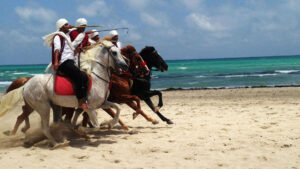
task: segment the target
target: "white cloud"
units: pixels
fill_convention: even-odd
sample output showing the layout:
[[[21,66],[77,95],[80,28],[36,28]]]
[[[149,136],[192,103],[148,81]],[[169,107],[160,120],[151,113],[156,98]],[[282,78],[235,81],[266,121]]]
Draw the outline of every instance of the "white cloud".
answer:
[[[82,5],[78,7],[78,12],[87,16],[93,17],[94,16],[100,16],[105,17],[109,15],[110,13],[110,11],[105,2],[106,1],[98,0],[96,1],[95,1],[87,5]]]
[[[148,0],[128,0],[124,2],[126,3],[132,8],[136,10],[141,10],[141,11],[145,9],[148,5],[150,1]]]
[[[36,21],[44,23],[49,22],[51,22],[55,20],[57,16],[56,17],[56,13],[53,10],[47,9],[40,7],[31,8],[29,7],[16,7],[15,11],[22,20],[27,21]]]
[[[207,31],[212,31],[212,32],[216,31],[220,31],[225,30],[225,27],[219,23],[214,23],[211,18],[208,17],[204,15],[193,13],[192,13],[186,17],[187,22],[191,24],[193,24],[197,26],[202,30]]]
[[[23,24],[23,27],[31,32],[42,33],[43,33],[54,30],[55,28],[55,24],[57,17],[57,15],[55,11],[38,6],[34,5],[36,6],[28,7],[16,7],[15,10],[16,14],[18,15],[20,19],[20,23]]]
[[[141,20],[145,23],[151,26],[158,27],[162,25],[162,21],[158,18],[156,18],[146,13],[141,13],[140,16]]]
[[[202,5],[203,7],[203,0],[180,0],[180,2],[184,4],[186,8],[187,7],[189,9],[196,10],[200,8]]]
[[[16,30],[16,29],[14,30],[10,30],[7,35],[7,37],[11,38],[9,39],[13,39],[17,40],[15,42],[23,44],[26,43],[31,43],[36,42],[41,40],[41,38],[37,36],[32,36],[25,34],[27,33],[22,33],[22,31],[20,30]]]
[[[136,41],[141,39],[142,37],[139,33],[135,32],[130,32],[129,34],[129,38],[132,40],[136,40]]]

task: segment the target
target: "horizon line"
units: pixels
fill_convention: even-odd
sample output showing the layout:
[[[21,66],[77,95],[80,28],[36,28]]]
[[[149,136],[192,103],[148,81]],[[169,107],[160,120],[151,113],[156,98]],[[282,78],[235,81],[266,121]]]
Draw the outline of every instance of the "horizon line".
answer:
[[[194,60],[216,60],[221,59],[219,60],[224,59],[241,59],[258,58],[263,58],[280,57],[288,56],[289,57],[300,56],[300,54],[294,54],[292,55],[278,55],[270,56],[272,55],[266,56],[253,56],[237,57],[228,57],[224,58],[226,57],[214,58],[199,58],[183,59],[167,59],[164,61],[177,61]],[[29,65],[46,65],[50,63],[38,63],[36,64],[4,64],[0,64],[0,66],[15,66],[20,65],[24,66]]]

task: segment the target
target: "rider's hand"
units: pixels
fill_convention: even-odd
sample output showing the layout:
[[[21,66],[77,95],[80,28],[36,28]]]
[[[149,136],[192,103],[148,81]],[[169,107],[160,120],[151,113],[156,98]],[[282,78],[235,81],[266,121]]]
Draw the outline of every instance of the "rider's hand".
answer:
[[[76,48],[74,52],[75,55],[81,51],[82,50],[82,46],[81,48],[80,46]]]
[[[53,67],[56,72],[59,66],[58,63],[54,63]]]

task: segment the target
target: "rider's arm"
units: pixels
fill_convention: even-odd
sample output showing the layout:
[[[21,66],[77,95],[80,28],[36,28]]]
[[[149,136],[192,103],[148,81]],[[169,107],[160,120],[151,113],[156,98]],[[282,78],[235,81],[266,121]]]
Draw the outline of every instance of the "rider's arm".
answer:
[[[85,34],[83,33],[79,33],[72,43],[73,47],[75,48],[81,43],[85,36]]]
[[[54,38],[54,42],[53,40],[54,46],[54,61],[53,65],[54,63],[53,67],[55,71],[58,69],[59,63],[59,53],[61,49],[61,44],[60,39],[58,35],[57,34]]]

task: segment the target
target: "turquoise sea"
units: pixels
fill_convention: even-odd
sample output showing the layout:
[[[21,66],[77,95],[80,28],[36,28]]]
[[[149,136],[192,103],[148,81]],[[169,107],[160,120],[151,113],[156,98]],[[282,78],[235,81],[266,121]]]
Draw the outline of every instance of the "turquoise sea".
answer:
[[[275,86],[295,86],[300,85],[300,56],[275,56],[273,57],[260,57],[238,58],[216,59],[179,60],[172,60],[166,61],[170,69],[166,72],[153,72],[152,77],[152,89],[167,89],[174,88],[178,89],[205,88],[229,88],[252,87]],[[20,77],[27,77],[43,73],[47,65],[10,65],[0,66],[0,92],[4,92],[12,81]]]

